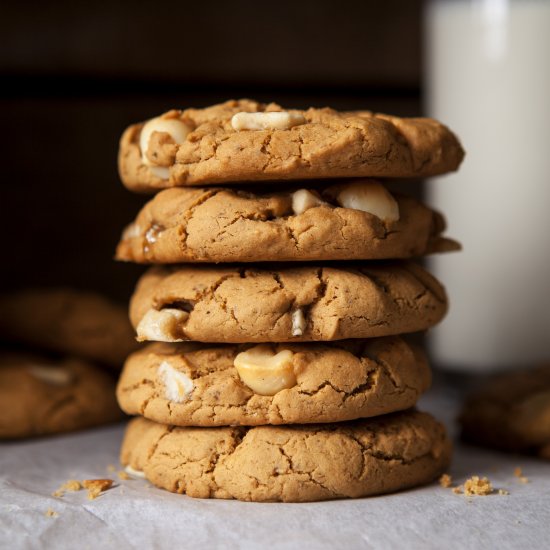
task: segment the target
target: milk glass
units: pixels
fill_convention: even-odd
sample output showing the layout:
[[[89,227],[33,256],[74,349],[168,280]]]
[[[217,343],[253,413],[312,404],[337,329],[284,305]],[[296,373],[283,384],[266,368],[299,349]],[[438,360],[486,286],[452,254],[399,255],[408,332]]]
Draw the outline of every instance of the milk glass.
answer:
[[[429,260],[430,269],[446,285],[451,301],[450,313],[442,325],[431,332],[430,345],[435,364],[451,369],[486,371],[530,365],[550,356],[550,1],[522,0],[451,0],[427,2],[425,14],[425,82],[427,114],[446,122],[460,137],[467,154],[459,173],[427,181],[428,201],[446,214],[449,225],[448,234],[463,242],[464,252],[455,254],[436,256]]]

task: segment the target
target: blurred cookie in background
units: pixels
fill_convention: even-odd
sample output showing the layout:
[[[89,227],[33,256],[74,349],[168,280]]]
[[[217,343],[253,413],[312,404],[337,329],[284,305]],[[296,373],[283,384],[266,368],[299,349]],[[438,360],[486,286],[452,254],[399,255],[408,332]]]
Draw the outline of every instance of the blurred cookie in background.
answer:
[[[482,388],[467,400],[460,417],[463,438],[469,442],[502,450],[535,454],[543,458],[550,459],[550,362],[533,369],[507,373],[493,378]]]
[[[0,297],[0,340],[7,342],[14,342],[63,354],[72,355],[98,362],[117,369],[121,368],[127,356],[138,348],[127,314],[124,308],[97,294],[66,288],[52,288],[48,289],[28,289],[6,295]]]
[[[47,356],[16,351],[1,351],[0,356],[0,439],[13,439],[67,432],[114,422],[121,419],[122,415],[115,398],[115,381],[112,374],[84,360],[71,357],[57,360]]]

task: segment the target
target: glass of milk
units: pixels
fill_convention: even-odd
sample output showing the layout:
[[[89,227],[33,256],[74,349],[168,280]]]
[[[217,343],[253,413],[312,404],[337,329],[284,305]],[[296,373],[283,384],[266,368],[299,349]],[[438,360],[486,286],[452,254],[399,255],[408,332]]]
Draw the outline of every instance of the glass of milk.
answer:
[[[431,333],[431,350],[435,365],[457,370],[496,370],[533,364],[550,357],[550,0],[443,0],[427,2],[425,14],[425,82],[427,114],[447,123],[460,137],[467,154],[460,173],[427,181],[428,201],[446,215],[449,226],[448,234],[460,240],[465,248],[461,253],[437,256],[430,259],[430,267],[447,288],[451,302],[448,318]]]

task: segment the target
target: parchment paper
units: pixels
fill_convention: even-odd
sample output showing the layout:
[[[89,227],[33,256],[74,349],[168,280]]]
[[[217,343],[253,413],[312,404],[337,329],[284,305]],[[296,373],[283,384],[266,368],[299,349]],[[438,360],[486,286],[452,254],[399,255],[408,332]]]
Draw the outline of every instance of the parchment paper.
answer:
[[[119,425],[66,436],[0,445],[0,548],[53,548],[58,549],[107,548],[121,549],[240,548],[300,549],[357,548],[395,549],[512,548],[541,549],[550,547],[550,463],[457,445],[450,474],[460,483],[472,475],[488,476],[496,488],[507,489],[511,494],[466,498],[436,484],[392,495],[364,499],[306,504],[246,503],[235,501],[197,500],[156,489],[144,480],[120,480],[107,467],[114,464],[119,471],[118,452],[124,426]],[[114,478],[117,485],[95,500],[88,500],[85,491],[67,494],[59,499],[50,494],[68,479]],[[439,390],[426,397],[419,408],[430,411],[450,425],[456,412],[456,401],[449,392]],[[524,485],[512,472],[519,465],[530,481]],[[46,517],[47,509],[53,509],[59,516]]]

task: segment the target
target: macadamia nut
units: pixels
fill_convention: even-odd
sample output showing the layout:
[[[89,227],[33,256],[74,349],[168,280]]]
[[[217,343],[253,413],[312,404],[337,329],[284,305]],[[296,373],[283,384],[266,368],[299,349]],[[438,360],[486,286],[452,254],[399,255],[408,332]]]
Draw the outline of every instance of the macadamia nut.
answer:
[[[180,337],[179,324],[183,323],[187,320],[189,313],[178,309],[167,308],[160,310],[150,309],[141,320],[137,327],[137,341],[179,342],[184,340]]]
[[[298,125],[304,124],[307,120],[300,114],[283,111],[281,112],[256,112],[252,113],[246,112],[239,112],[232,117],[231,124],[233,128],[238,131],[243,130],[264,130],[268,129],[285,130]]]
[[[261,344],[238,354],[234,360],[234,365],[242,381],[257,394],[272,396],[284,389],[288,389],[292,387],[296,384],[296,377],[294,373],[292,362],[293,352],[289,350],[283,350],[276,354],[269,345]]]
[[[375,181],[356,181],[345,186],[341,189],[336,198],[339,204],[343,207],[367,212],[379,218],[385,222],[394,222],[399,220],[399,206],[394,198],[383,185]]]
[[[161,133],[168,134],[173,142],[177,144],[184,142],[187,136],[192,130],[186,123],[174,118],[165,118],[159,117],[150,120],[145,123],[141,131],[139,142],[143,164],[149,166],[152,173],[156,176],[162,179],[168,179],[169,175],[169,168],[164,166],[159,166],[152,162],[147,154],[153,133]]]
[[[320,199],[317,195],[310,191],[306,189],[299,189],[292,194],[292,207],[294,214],[298,215],[302,213],[311,208],[327,204]]]

